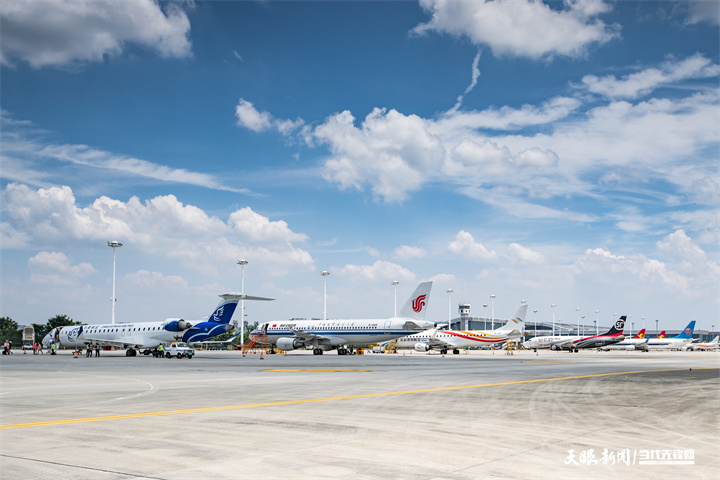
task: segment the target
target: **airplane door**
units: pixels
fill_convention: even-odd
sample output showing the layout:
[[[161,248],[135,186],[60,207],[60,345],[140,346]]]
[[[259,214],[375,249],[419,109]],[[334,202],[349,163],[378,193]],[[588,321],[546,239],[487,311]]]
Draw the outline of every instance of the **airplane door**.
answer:
[[[386,321],[384,325],[384,333],[389,335],[391,326],[391,321]]]

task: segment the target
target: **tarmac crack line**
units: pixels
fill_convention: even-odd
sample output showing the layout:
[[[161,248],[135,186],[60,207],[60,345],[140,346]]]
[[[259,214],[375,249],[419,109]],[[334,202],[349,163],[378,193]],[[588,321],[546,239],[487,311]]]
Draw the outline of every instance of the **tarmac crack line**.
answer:
[[[129,477],[156,480],[166,480],[160,477],[152,477],[131,473],[127,473],[113,470],[91,467],[63,463],[50,461],[17,456],[4,454],[0,454],[0,457],[10,458],[14,459],[27,461],[51,465],[61,466],[97,472],[107,473],[121,475]]]
[[[128,419],[185,414],[224,411],[254,408],[296,405],[346,400],[385,397],[423,393],[484,388],[490,387],[538,383],[556,381],[634,374],[679,371],[687,370],[687,368],[675,368],[671,369],[644,370],[591,374],[561,377],[523,380],[482,384],[443,387],[387,392],[307,399],[292,400],[212,407],[206,407],[178,410],[105,416],[21,423],[0,425],[0,430],[82,423]],[[719,369],[720,367],[703,367],[696,370],[704,370]]]

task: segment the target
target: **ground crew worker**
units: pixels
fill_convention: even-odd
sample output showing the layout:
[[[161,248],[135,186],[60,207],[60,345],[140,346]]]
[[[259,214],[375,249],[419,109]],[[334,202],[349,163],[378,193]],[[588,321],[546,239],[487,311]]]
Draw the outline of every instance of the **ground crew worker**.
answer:
[[[162,344],[160,344],[158,348],[159,353],[159,357],[163,357],[164,355],[164,345]]]

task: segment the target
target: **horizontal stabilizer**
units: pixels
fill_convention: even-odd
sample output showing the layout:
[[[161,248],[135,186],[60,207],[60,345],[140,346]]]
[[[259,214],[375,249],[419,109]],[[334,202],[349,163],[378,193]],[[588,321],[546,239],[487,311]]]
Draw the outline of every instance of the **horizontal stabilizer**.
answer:
[[[268,301],[272,301],[275,299],[265,297],[251,296],[239,293],[226,293],[227,294],[218,295],[225,300],[249,300]]]

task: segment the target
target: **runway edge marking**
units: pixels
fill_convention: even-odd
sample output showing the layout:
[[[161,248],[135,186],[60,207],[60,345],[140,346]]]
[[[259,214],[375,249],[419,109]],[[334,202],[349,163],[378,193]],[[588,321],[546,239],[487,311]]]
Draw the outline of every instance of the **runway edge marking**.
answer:
[[[222,411],[291,405],[295,405],[333,401],[393,396],[412,394],[503,386],[588,378],[621,375],[678,371],[686,371],[690,368],[674,368],[672,369],[644,370],[591,374],[550,378],[523,380],[471,385],[467,385],[375,393],[332,397],[309,399],[268,402],[249,404],[198,408],[156,412],[138,413],[108,416],[34,422],[0,425],[0,430],[83,423],[173,415]],[[716,370],[720,367],[700,367],[695,370]]]

